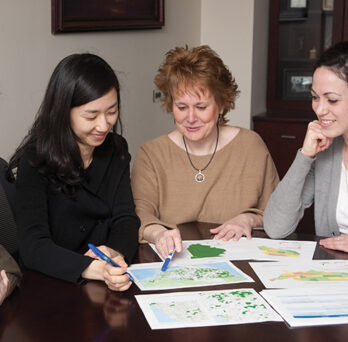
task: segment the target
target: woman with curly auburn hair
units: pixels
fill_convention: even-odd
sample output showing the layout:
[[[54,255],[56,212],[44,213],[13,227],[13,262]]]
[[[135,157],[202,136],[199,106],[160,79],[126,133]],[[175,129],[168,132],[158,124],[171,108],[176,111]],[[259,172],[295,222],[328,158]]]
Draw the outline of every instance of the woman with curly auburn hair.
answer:
[[[133,167],[131,180],[137,215],[141,218],[140,241],[154,242],[162,256],[166,257],[171,250],[181,251],[182,243],[177,224],[194,221],[220,223],[218,227],[210,231],[218,239],[227,240],[231,239],[237,240],[242,236],[250,238],[253,227],[263,227],[262,214],[268,199],[278,182],[278,176],[270,155],[262,140],[256,133],[246,129],[227,125],[227,113],[235,107],[235,101],[239,93],[238,87],[231,73],[217,54],[208,46],[199,46],[191,49],[187,47],[175,47],[169,51],[155,78],[154,82],[163,95],[163,106],[169,112],[173,112],[176,127],[174,131],[143,144],[138,153]]]

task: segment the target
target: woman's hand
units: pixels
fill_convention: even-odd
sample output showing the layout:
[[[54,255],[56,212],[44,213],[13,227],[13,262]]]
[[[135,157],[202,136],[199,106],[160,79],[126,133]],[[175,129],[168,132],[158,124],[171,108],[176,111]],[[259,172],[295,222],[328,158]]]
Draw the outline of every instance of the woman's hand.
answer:
[[[319,244],[324,247],[330,249],[346,252],[348,252],[348,234],[342,234],[342,235],[334,237],[324,239],[319,241]]]
[[[174,245],[175,247],[175,251],[180,252],[182,251],[182,241],[180,233],[181,232],[177,229],[167,229],[163,227],[164,229],[157,232],[158,233],[154,235],[154,242],[158,251],[164,259],[165,257],[166,259],[169,253],[174,251]]]
[[[127,271],[127,264],[122,256],[118,256],[111,259],[116,262],[120,267],[115,267],[106,263],[104,267],[103,274],[104,281],[110,290],[117,291],[125,291],[130,287],[132,283],[129,279],[129,275],[125,274]]]
[[[216,228],[210,230],[211,234],[216,234],[214,239],[222,239],[225,241],[232,239],[237,242],[244,235],[247,239],[251,239],[252,228],[258,226],[262,226],[262,219],[258,215],[251,213],[244,213],[237,216],[227,221],[221,225]]]
[[[113,258],[121,254],[116,251],[113,249],[104,245],[100,245],[96,247],[98,248],[98,249],[110,258]],[[98,258],[90,248],[84,255],[91,257],[95,259],[99,259]]]
[[[0,305],[2,304],[7,295],[8,290],[9,286],[9,280],[6,274],[5,270],[1,270],[0,275]]]
[[[322,131],[322,128],[318,120],[314,120],[308,124],[306,135],[304,141],[301,151],[306,157],[315,158],[316,154],[328,148],[332,143],[333,139],[325,136]]]
[[[90,250],[89,250],[84,254],[95,259],[82,273],[81,276],[86,279],[91,279],[100,280],[104,281],[108,288],[114,291],[125,291],[130,287],[132,283],[129,279],[129,277],[126,273],[127,269],[127,265],[123,257],[116,251],[111,248],[102,245],[97,247],[105,254],[121,267],[115,267],[100,259]]]

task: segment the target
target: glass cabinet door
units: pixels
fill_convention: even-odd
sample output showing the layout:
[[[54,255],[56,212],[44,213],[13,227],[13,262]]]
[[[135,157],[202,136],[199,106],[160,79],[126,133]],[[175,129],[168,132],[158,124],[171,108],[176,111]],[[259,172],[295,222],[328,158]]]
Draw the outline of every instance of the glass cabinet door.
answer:
[[[317,0],[281,0],[279,12],[278,52],[277,89],[277,98],[283,100],[307,100],[311,98],[312,73],[314,64],[320,54],[328,47],[332,45],[332,31],[334,0],[327,1]]]
[[[270,29],[268,77],[268,109],[298,109],[311,110],[310,101],[311,97],[310,92],[312,81],[312,75],[314,64],[323,51],[334,43],[340,40],[339,36],[343,23],[342,7],[344,4],[344,0],[270,0]]]

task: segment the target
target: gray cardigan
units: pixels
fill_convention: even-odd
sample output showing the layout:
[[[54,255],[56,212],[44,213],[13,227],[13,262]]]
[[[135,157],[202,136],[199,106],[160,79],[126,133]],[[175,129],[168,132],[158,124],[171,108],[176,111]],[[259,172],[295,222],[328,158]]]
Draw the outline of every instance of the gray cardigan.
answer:
[[[271,196],[264,212],[264,229],[271,238],[283,238],[294,232],[300,220],[303,216],[305,209],[311,206],[314,200],[315,224],[316,235],[328,237],[334,235],[339,235],[339,228],[336,221],[336,211],[339,189],[342,160],[343,138],[339,136],[328,149],[317,154],[315,158],[308,158],[298,151],[295,159],[288,171]]]

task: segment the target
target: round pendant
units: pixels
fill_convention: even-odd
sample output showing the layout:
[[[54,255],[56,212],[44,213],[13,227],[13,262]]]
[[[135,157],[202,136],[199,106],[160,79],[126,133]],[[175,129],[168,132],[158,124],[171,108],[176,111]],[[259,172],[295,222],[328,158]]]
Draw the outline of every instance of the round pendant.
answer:
[[[199,171],[195,176],[195,178],[196,182],[200,183],[204,181],[205,179],[205,177],[203,173],[199,170]]]

